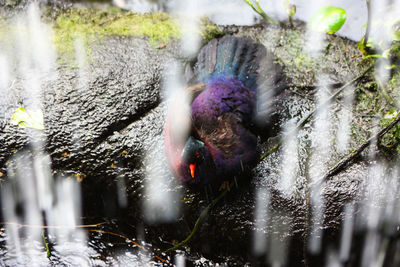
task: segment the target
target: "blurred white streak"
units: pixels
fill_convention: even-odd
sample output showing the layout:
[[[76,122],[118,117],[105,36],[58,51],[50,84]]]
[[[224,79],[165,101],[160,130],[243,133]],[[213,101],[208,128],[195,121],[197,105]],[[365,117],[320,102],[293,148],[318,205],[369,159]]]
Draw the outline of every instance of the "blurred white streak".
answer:
[[[75,59],[77,64],[79,77],[78,82],[78,89],[82,90],[86,90],[88,70],[87,71],[88,65],[86,51],[86,47],[84,41],[80,38],[76,38],[73,43],[74,47],[75,55]]]
[[[311,134],[312,146],[312,151],[309,170],[310,183],[314,183],[324,175],[327,170],[327,163],[329,163],[331,156],[331,146],[333,139],[331,128],[331,123],[329,111],[330,111],[330,104],[324,106],[322,104],[326,102],[330,95],[330,91],[329,88],[323,87],[318,87],[317,96],[317,106],[322,107],[317,111],[314,125],[313,130]]]
[[[325,202],[320,192],[320,187],[310,189],[310,199],[311,213],[312,215],[311,220],[311,224],[308,239],[309,243],[308,250],[311,254],[316,255],[320,253],[322,244],[323,232],[324,216],[325,206]]]
[[[176,254],[175,257],[175,263],[176,267],[184,267],[186,266],[185,261],[185,255],[183,254]]]
[[[364,189],[365,198],[362,209],[363,214],[366,219],[366,225],[367,229],[372,230],[376,230],[381,222],[381,209],[383,202],[384,183],[386,166],[382,163],[377,162],[370,167],[368,173]]]
[[[175,61],[173,61],[167,66],[163,76],[163,85],[164,99],[166,99],[168,104],[168,110],[167,119],[169,123],[170,134],[170,138],[173,138],[177,144],[185,144],[186,140],[187,140],[191,125],[191,117],[190,96],[185,87],[185,82],[183,79],[183,74],[182,65]]]
[[[162,92],[163,100],[168,100],[173,99],[184,90],[185,85],[186,87],[186,82],[184,79],[184,75],[183,68],[181,63],[177,61],[170,61],[164,68],[162,80],[162,87],[163,91]]]
[[[176,219],[179,214],[180,204],[179,198],[180,196],[177,192],[173,191],[170,186],[171,179],[170,174],[165,165],[162,141],[159,140],[155,142],[153,150],[148,152],[145,160],[146,172],[146,182],[145,187],[146,197],[144,201],[144,211],[146,220],[150,223],[169,222]]]
[[[341,236],[340,250],[339,255],[340,259],[342,262],[346,262],[349,260],[351,248],[352,239],[354,224],[354,212],[355,210],[354,205],[348,204],[345,206],[344,213],[344,217]]]
[[[53,202],[53,197],[52,192],[53,186],[53,178],[51,174],[51,160],[49,155],[42,153],[40,153],[33,158],[33,164],[34,172],[36,179],[37,186],[37,190],[39,205],[40,209],[48,213],[51,209],[51,206]]]
[[[337,254],[333,251],[329,251],[327,254],[327,262],[326,266],[329,267],[342,267],[342,265]]]
[[[38,69],[42,73],[47,74],[51,74],[50,70],[54,68],[55,64],[55,54],[53,46],[53,34],[50,26],[40,21],[40,12],[38,6],[35,4],[31,4],[28,9],[28,19],[27,23],[29,31],[30,36],[29,37],[31,42],[26,43],[32,45],[32,49],[33,61],[34,67]]]
[[[77,179],[60,177],[56,179],[55,188],[55,200],[51,212],[47,214],[48,222],[51,225],[59,225],[63,227],[49,229],[49,234],[55,235],[59,244],[61,245],[68,242],[78,242],[79,239],[83,245],[85,238],[84,231],[74,226],[81,224],[80,218],[81,212],[81,193],[79,183],[75,180]]]
[[[7,93],[10,81],[10,70],[8,64],[7,55],[3,54],[0,54],[0,95],[3,97],[0,97],[0,105],[4,105],[5,103],[5,98],[7,95]]]
[[[284,136],[283,141],[284,139],[283,147],[282,149],[283,153],[281,165],[281,170],[280,179],[278,187],[279,189],[284,195],[289,196],[292,194],[295,188],[296,177],[297,177],[299,170],[298,148],[297,141],[297,137],[296,122],[292,119],[285,124]]]
[[[364,246],[361,265],[363,267],[376,266],[378,267],[377,262],[377,255],[379,250],[380,236],[377,232],[373,231],[368,231],[366,238],[364,242]]]
[[[183,0],[177,0],[173,9],[178,15],[182,32],[181,45],[184,57],[192,58],[196,56],[201,44],[200,25],[200,17],[205,15],[204,10],[202,9],[200,4],[201,0],[193,0],[189,1]]]
[[[275,211],[275,210],[270,214],[271,218],[270,221],[270,225],[271,225],[269,238],[268,257],[269,262],[271,266],[286,266],[287,258],[287,251],[289,244],[290,232],[290,223],[293,219],[282,211],[281,210]]]
[[[364,188],[364,197],[362,209],[362,218],[365,218],[365,223],[361,222],[361,228],[367,231],[362,254],[362,262],[361,266],[378,266],[380,249],[383,239],[379,232],[380,225],[383,223],[382,216],[384,202],[386,197],[384,194],[386,184],[385,179],[387,167],[382,163],[378,162],[370,166],[367,179]]]
[[[9,68],[7,55],[3,54],[0,54],[0,129],[2,126],[3,128],[6,123],[8,119],[7,108],[9,100],[10,94],[10,70]]]
[[[122,176],[118,177],[116,181],[118,197],[118,202],[119,206],[123,208],[127,207],[128,201],[127,195],[126,192],[126,185],[125,180],[123,176],[121,177]]]
[[[113,4],[121,8],[128,9],[138,13],[155,12],[159,10],[159,6],[158,1],[150,0],[152,1],[146,0],[112,0]]]
[[[352,106],[354,99],[354,87],[350,86],[345,89],[344,94],[344,100],[342,108],[338,115],[339,122],[338,123],[338,128],[336,136],[336,146],[339,153],[347,153],[349,149],[349,145],[351,133],[351,126],[353,110]]]
[[[253,248],[254,254],[258,256],[264,254],[267,250],[267,233],[266,235],[267,229],[268,218],[269,212],[268,212],[270,201],[270,195],[269,191],[265,188],[258,188],[256,194],[255,209],[254,213],[255,229],[253,233],[254,234],[253,241]]]

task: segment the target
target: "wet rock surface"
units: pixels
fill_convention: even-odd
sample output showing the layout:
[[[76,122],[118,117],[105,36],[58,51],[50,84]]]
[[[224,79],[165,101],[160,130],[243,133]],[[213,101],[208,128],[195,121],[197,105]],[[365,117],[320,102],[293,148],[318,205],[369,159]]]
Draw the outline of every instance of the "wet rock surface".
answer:
[[[97,43],[87,66],[79,70],[65,66],[57,68],[56,75],[43,82],[43,107],[45,118],[45,130],[40,136],[46,151],[51,157],[53,175],[74,176],[83,181],[86,212],[92,216],[100,216],[92,207],[103,211],[105,216],[114,216],[135,226],[134,234],[138,232],[159,252],[171,247],[174,240],[182,240],[187,237],[200,213],[219,192],[187,188],[177,183],[169,173],[163,155],[163,128],[167,105],[160,100],[163,68],[171,61],[176,59],[176,47],[168,47],[164,50],[151,47],[148,42],[139,38],[126,38],[114,36]],[[299,145],[299,169],[293,194],[283,195],[279,189],[279,178],[281,174],[282,149],[278,150],[259,163],[250,176],[239,179],[238,184],[211,212],[187,248],[186,253],[192,263],[201,262],[202,257],[218,262],[241,266],[247,262],[257,265],[265,264],[267,255],[260,253],[254,256],[256,233],[261,233],[261,244],[273,247],[275,239],[291,239],[287,250],[289,266],[303,266],[308,256],[312,266],[319,266],[324,255],[314,259],[303,251],[312,227],[309,204],[310,192],[310,179],[307,169],[310,165],[310,149],[313,123],[309,123],[298,133]],[[225,30],[236,35],[252,37],[274,51],[278,62],[285,67],[285,73],[292,80],[280,100],[282,108],[278,128],[292,118],[299,120],[315,107],[313,87],[318,83],[327,84],[344,84],[349,78],[362,72],[363,67],[354,43],[337,37],[328,37],[327,46],[323,48],[322,58],[312,59],[301,50],[304,44],[303,30],[293,30],[275,27],[260,27],[250,28],[233,27]],[[360,195],[360,186],[368,170],[368,162],[361,161],[331,179],[320,188],[326,203],[324,222],[316,228],[327,228],[323,236],[323,242],[337,242],[344,205]],[[23,82],[16,79],[0,131],[0,170],[7,180],[7,161],[12,161],[14,153],[29,147],[29,134],[37,134],[37,130],[25,130],[9,123],[9,117],[16,108],[25,104]],[[172,218],[144,216],[147,201],[152,198],[151,186],[159,186],[161,190],[177,193],[173,198],[153,208],[153,213],[162,213],[169,209]],[[118,207],[117,184],[121,180],[126,186],[128,203],[125,208]],[[331,166],[344,155],[332,149],[327,166]],[[256,208],[265,209],[270,216],[257,219]],[[327,79],[318,82],[315,77],[321,72],[327,73]],[[162,177],[159,183],[150,185],[149,180],[157,176]],[[278,229],[285,229],[286,236],[274,236]],[[266,152],[272,147],[266,139],[262,150]],[[153,220],[171,220],[167,223],[154,223]],[[287,255],[277,253],[276,257],[282,260]],[[337,108],[341,104],[335,103],[331,109]]]

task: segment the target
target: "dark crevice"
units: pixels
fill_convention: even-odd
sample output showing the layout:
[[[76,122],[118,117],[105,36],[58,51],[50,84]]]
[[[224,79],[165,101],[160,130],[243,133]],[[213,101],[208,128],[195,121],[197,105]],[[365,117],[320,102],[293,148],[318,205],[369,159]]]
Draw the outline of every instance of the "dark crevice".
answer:
[[[119,120],[115,122],[110,124],[106,129],[99,137],[95,138],[93,143],[94,147],[96,147],[108,138],[114,134],[114,132],[120,132],[127,128],[129,125],[144,117],[145,116],[154,109],[160,104],[159,100],[149,105],[142,109],[139,109],[136,113],[131,115],[127,118],[123,120]]]

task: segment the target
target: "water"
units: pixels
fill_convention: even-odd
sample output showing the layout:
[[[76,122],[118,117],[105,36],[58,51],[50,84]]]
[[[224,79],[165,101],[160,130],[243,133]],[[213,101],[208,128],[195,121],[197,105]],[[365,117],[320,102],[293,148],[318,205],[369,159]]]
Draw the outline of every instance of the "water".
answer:
[[[18,265],[135,266],[168,265],[185,266],[191,264],[202,266],[218,262],[228,264],[231,257],[234,263],[252,261],[273,266],[289,266],[294,263],[306,262],[311,266],[394,266],[399,260],[400,242],[398,236],[400,222],[398,168],[395,163],[382,160],[376,153],[375,142],[371,147],[365,172],[359,167],[363,179],[353,193],[351,184],[338,178],[321,186],[314,186],[337,161],[349,153],[354,144],[352,137],[353,118],[361,118],[353,111],[354,95],[352,86],[346,89],[340,102],[326,105],[317,112],[313,120],[300,130],[296,129],[296,124],[305,112],[301,109],[322,106],[335,90],[329,86],[330,75],[321,71],[316,78],[318,86],[313,94],[308,94],[306,98],[290,96],[285,103],[286,113],[280,121],[284,128],[282,148],[259,165],[261,182],[255,179],[237,190],[210,214],[208,223],[201,230],[206,235],[195,240],[176,254],[168,255],[162,252],[189,234],[198,214],[217,193],[206,194],[185,189],[172,180],[163,156],[162,130],[147,144],[143,144],[143,162],[137,163],[128,157],[129,164],[113,161],[111,168],[118,168],[113,189],[109,189],[110,197],[94,188],[82,189],[79,181],[84,174],[72,175],[54,171],[51,156],[46,149],[46,137],[39,131],[26,128],[22,130],[28,137],[29,147],[15,154],[7,165],[8,179],[2,183],[1,194],[3,230],[0,235],[1,264],[8,266]],[[13,89],[14,80],[22,81],[22,99],[28,110],[41,110],[44,83],[58,80],[56,53],[52,47],[53,30],[42,21],[38,6],[30,5],[26,12],[12,18],[17,28],[10,37],[11,46],[2,43],[6,48],[0,52],[0,111],[8,119],[11,115],[6,106],[18,94]],[[117,0],[113,3],[139,11],[166,10],[177,14],[183,25],[182,56],[193,57],[200,47],[201,39],[193,30],[199,28],[199,16],[207,15],[218,24],[252,25],[260,20],[243,1],[221,1],[217,3],[206,1],[177,1],[155,2]],[[165,68],[163,75],[163,104],[144,115],[165,118],[165,106],[168,106],[175,119],[173,126],[179,136],[187,136],[187,99],[180,97],[184,83],[184,68],[179,61],[171,61]],[[348,21],[339,34],[357,40],[362,37],[366,11],[364,1],[327,1],[323,3],[344,7],[348,13]],[[76,87],[82,96],[90,90],[90,62],[86,56],[84,41],[76,38],[74,45],[77,68]],[[327,45],[322,37],[306,31],[305,42],[313,42],[313,48],[306,43],[302,50],[311,58],[322,58],[321,49]],[[297,8],[296,18],[307,20],[323,2],[293,1]],[[75,132],[71,140],[76,153],[83,153],[86,144],[79,138],[85,134],[82,129],[88,121],[77,119],[74,123]],[[280,2],[264,2],[260,3],[271,17],[283,20],[285,16]],[[383,60],[378,62],[377,78],[384,84],[388,81],[389,73]],[[248,247],[252,248],[231,256],[231,245]],[[394,8],[387,13],[388,17],[399,14],[400,2],[393,1]],[[130,178],[145,174],[144,184],[124,178],[127,172]],[[125,133],[123,128],[112,136],[123,143],[127,140],[122,137]],[[70,110],[74,117],[82,117],[80,108]],[[111,146],[115,140],[109,137],[102,146]],[[225,254],[220,254],[217,248],[226,248]],[[387,35],[383,35],[384,45],[388,46]],[[122,150],[120,159],[129,152]],[[329,223],[337,223],[336,227],[328,227]],[[46,244],[50,245],[48,258]],[[143,123],[142,128],[151,127]]]

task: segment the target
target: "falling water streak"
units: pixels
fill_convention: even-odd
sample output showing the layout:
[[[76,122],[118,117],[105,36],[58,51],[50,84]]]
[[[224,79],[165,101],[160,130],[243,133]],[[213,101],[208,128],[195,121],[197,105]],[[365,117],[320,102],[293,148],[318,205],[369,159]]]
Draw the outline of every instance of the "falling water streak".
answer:
[[[382,241],[382,237],[378,232],[380,224],[382,223],[381,218],[381,208],[383,204],[382,188],[383,180],[385,176],[385,169],[388,168],[381,163],[374,163],[369,169],[367,180],[366,180],[363,204],[362,209],[362,216],[367,221],[360,226],[367,231],[362,254],[362,262],[361,266],[376,266],[377,264],[379,248]]]
[[[146,171],[146,181],[145,190],[147,198],[144,201],[144,212],[146,220],[151,223],[165,222],[169,222],[176,219],[179,213],[179,203],[177,200],[179,196],[170,187],[169,178],[170,180],[170,175],[163,165],[163,153],[157,152],[159,153],[150,152],[145,161]],[[154,149],[157,151],[162,151],[162,142],[157,142],[157,143]]]
[[[46,212],[51,212],[51,206],[53,202],[53,196],[52,192],[53,186],[53,179],[51,173],[51,161],[50,156],[44,153],[42,153],[34,156],[33,160],[33,164],[34,172],[36,179],[39,205],[40,209]]]
[[[40,206],[42,201],[48,199],[38,195],[40,189],[42,189],[38,182],[42,178],[37,176],[43,172],[42,166],[34,161],[38,159],[27,153],[18,153],[10,162],[7,167],[9,175],[9,180],[3,185],[1,194],[3,206],[3,214],[5,221],[22,225],[43,225],[42,210]],[[37,261],[35,255],[40,251],[34,243],[41,243],[41,229],[33,227],[24,228],[22,232],[18,230],[18,225],[9,224],[5,226],[9,237],[7,244],[9,251],[15,251],[11,248],[15,247],[17,260],[26,257],[32,258],[33,261]],[[38,166],[41,170],[37,171]]]
[[[370,1],[371,9],[372,15],[371,13],[372,20],[370,36],[373,41],[384,49],[387,49],[391,42],[392,42],[392,38],[393,28],[389,27],[391,23],[398,21],[398,15],[400,12],[400,1],[398,0],[390,1],[386,1]],[[394,3],[389,7],[388,2]]]
[[[312,216],[310,220],[310,229],[308,239],[308,251],[312,254],[317,255],[321,250],[322,241],[323,235],[323,222],[325,206],[325,202],[320,192],[320,188],[313,188],[310,192],[310,202],[311,212]]]
[[[123,208],[127,207],[128,203],[128,199],[126,186],[125,177],[121,175],[117,177],[116,182],[118,198],[118,203],[119,207]]]
[[[383,214],[383,219],[385,222],[385,232],[391,235],[395,235],[397,228],[400,224],[400,199],[399,195],[400,189],[400,183],[398,179],[399,175],[399,168],[397,167],[390,175],[386,185],[386,189],[384,194],[385,198],[385,202]]]
[[[79,94],[85,94],[88,89],[88,64],[86,52],[86,47],[84,41],[80,38],[76,38],[73,42],[75,54],[75,62],[77,65],[78,77],[77,82],[75,86]],[[83,146],[81,138],[87,130],[83,127],[86,122],[80,119],[83,117],[81,107],[76,106],[70,110],[73,118],[77,118],[73,121],[71,126],[73,130],[72,133],[72,141],[75,147],[75,151],[77,154]]]
[[[171,61],[170,63],[165,66],[164,71],[162,78],[163,78],[162,83],[162,96],[164,101],[167,101],[174,100],[184,89],[186,82],[184,78],[184,71],[181,64],[177,61]]]
[[[393,39],[393,30],[392,26],[389,26],[390,23],[398,20],[398,16],[400,9],[399,5],[400,1],[395,1],[395,5],[389,9],[388,7],[388,1],[371,1],[371,16],[372,20],[371,24],[370,39],[372,42],[374,48],[379,50],[383,52],[383,55],[388,50],[392,43]],[[391,101],[390,96],[386,96],[387,92],[385,87],[389,80],[391,75],[391,59],[384,56],[377,59],[376,61],[375,72],[375,78],[379,87],[378,89],[381,95],[385,97],[387,101]]]
[[[88,68],[89,66],[86,51],[86,47],[84,41],[80,38],[76,38],[73,43],[74,47],[75,54],[75,58],[77,65],[79,79],[78,77],[77,88],[80,90],[87,90],[88,82]]]
[[[295,120],[291,119],[285,126],[285,132],[283,140],[284,140],[282,151],[282,161],[280,165],[281,166],[280,179],[278,187],[281,192],[288,197],[292,194],[295,188],[296,177],[298,176],[299,170],[298,147],[297,140],[297,136],[296,125]]]
[[[39,70],[41,74],[50,75],[52,74],[51,70],[55,67],[55,53],[53,47],[53,34],[51,30],[50,26],[45,24],[40,21],[40,12],[38,6],[35,4],[31,4],[28,9],[28,21],[30,37],[32,48],[33,62],[35,67]]]
[[[326,262],[327,262],[326,266],[329,267],[342,267],[342,265],[340,261],[339,257],[335,251],[331,250],[327,252],[327,258]]]
[[[177,13],[179,17],[181,29],[182,33],[181,44],[183,55],[190,58],[194,57],[197,53],[200,47],[201,42],[200,29],[200,16],[205,15],[200,7],[200,0],[194,0],[190,1],[182,0],[177,0],[174,9]]]
[[[10,73],[7,56],[4,54],[0,54],[0,108],[0,128],[4,127],[7,122],[8,118],[7,107],[9,101],[10,93],[9,85],[10,81]]]
[[[333,138],[331,129],[332,127],[330,117],[330,105],[328,104],[319,109],[316,115],[313,130],[311,134],[312,142],[312,146],[311,165],[309,169],[309,175],[311,179],[311,183],[315,182],[319,179],[325,174],[327,167],[327,163],[329,163],[331,155],[331,145]],[[330,91],[329,88],[323,87],[319,87],[316,95],[317,101],[317,106],[322,106],[322,104],[326,102],[330,95]]]
[[[170,187],[170,180],[171,175],[165,165],[165,158],[163,150],[163,144],[162,140],[156,140],[151,151],[147,152],[145,161],[146,171],[146,183],[145,187],[147,198],[144,202],[144,210],[146,219],[150,222],[160,222],[173,220],[178,214],[180,206],[173,202],[179,198],[179,194],[175,193]],[[173,62],[166,66],[163,76],[163,98],[168,104],[169,128],[174,131],[173,136],[181,140],[186,140],[190,126],[189,121],[190,112],[189,99],[184,88],[182,69],[181,65],[177,62]]]
[[[139,13],[154,12],[161,10],[161,3],[159,3],[163,1],[159,1],[139,0],[113,0],[113,4],[121,8],[132,10]]]
[[[262,187],[262,188],[257,189],[254,216],[255,226],[253,242],[253,248],[254,254],[258,256],[264,254],[267,250],[267,227],[269,215],[268,209],[269,209],[270,198],[270,194],[267,189]]]
[[[344,217],[341,236],[340,246],[339,257],[341,262],[346,262],[349,260],[351,248],[353,230],[354,226],[354,212],[355,210],[354,205],[348,204],[345,206],[344,213]]]
[[[16,30],[14,31],[16,46],[15,54],[19,67],[19,73],[22,78],[23,86],[23,105],[27,111],[39,111],[43,112],[42,98],[43,94],[43,83],[54,79],[56,75],[54,71],[55,61],[53,46],[53,35],[50,27],[40,21],[40,12],[38,7],[34,2],[28,6],[27,12],[16,18]],[[30,143],[35,151],[40,153],[43,149],[44,136],[43,132],[27,129],[27,133],[30,139]]]
[[[29,226],[19,231],[16,225],[7,225],[6,230],[9,234],[8,246],[15,246],[17,250],[17,258],[28,257],[31,265],[41,265],[37,262],[42,256],[45,258],[42,236],[43,229],[39,226],[44,224],[51,225],[61,225],[60,229],[48,229],[49,236],[56,236],[56,246],[63,247],[66,240],[74,243],[75,255],[86,245],[80,245],[76,238],[82,240],[81,244],[85,244],[85,237],[82,231],[73,228],[79,223],[80,211],[80,191],[79,186],[74,179],[60,179],[54,185],[51,170],[51,163],[50,156],[44,152],[43,143],[45,137],[42,131],[26,129],[32,150],[28,152],[20,152],[12,159],[7,167],[9,179],[4,185],[2,195],[4,207],[4,220]],[[23,105],[28,110],[42,110],[42,84],[56,78],[55,71],[55,53],[53,49],[53,42],[51,28],[40,21],[40,12],[36,4],[31,4],[28,8],[26,13],[22,13],[15,21],[16,29],[13,33],[14,59],[18,67],[18,71],[23,83]],[[60,249],[61,254],[66,250]]]
[[[319,56],[322,48],[323,48],[325,43],[326,43],[325,39],[325,35],[319,32],[310,30],[306,32],[306,42],[308,45],[303,48],[307,54],[314,58]]]
[[[327,165],[330,161],[331,153],[332,136],[330,114],[330,105],[328,105],[323,107],[317,112],[312,134],[312,153],[310,157],[309,175],[311,184],[317,181],[327,172]],[[323,218],[325,207],[325,201],[321,192],[321,188],[318,186],[310,189],[309,198],[310,196],[310,208],[312,216],[310,220],[311,225],[310,227],[309,244],[308,249],[312,254],[316,254],[320,252],[322,239]],[[328,100],[330,92],[329,88],[323,87],[318,87],[317,96],[317,106],[320,106]],[[320,76],[320,83],[324,83],[328,79],[324,76]]]
[[[344,99],[343,104],[338,116],[338,128],[336,136],[336,141],[337,139],[336,146],[338,153],[347,153],[349,149],[349,146],[351,134],[351,126],[353,110],[352,106],[354,99],[354,87],[350,86],[345,89],[344,94]]]
[[[81,224],[81,198],[80,185],[74,178],[58,177],[55,184],[55,192],[56,200],[51,211],[48,216],[49,224],[62,226],[54,229],[48,229],[49,236],[55,236],[55,249],[57,253],[68,261],[73,265],[86,265],[88,261],[87,254],[87,241],[86,232],[82,229],[75,227]]]
[[[41,134],[37,131],[27,130],[31,145],[33,149],[32,154],[24,153],[18,153],[7,167],[10,178],[9,182],[4,185],[4,190],[2,194],[4,206],[8,208],[4,209],[4,217],[6,221],[14,222],[27,225],[43,225],[42,212],[49,211],[52,201],[49,157],[42,152]],[[26,108],[34,110],[41,109],[41,84],[40,77],[48,75],[52,66],[51,58],[51,48],[48,44],[50,34],[46,25],[41,24],[39,11],[36,5],[31,4],[26,13],[20,15],[15,21],[16,29],[13,33],[16,48],[14,54],[19,67],[19,73],[22,78],[24,90],[24,104]],[[7,243],[9,247],[15,245],[17,250],[17,259],[26,256],[32,259],[32,264],[37,261],[34,255],[37,251],[35,243],[41,243],[41,232],[40,228],[29,227],[20,234],[15,225],[9,225],[5,227],[10,237]],[[1,90],[7,90],[3,87],[8,83],[7,78],[2,78]],[[8,76],[7,66],[1,66],[4,71],[3,77]]]
[[[186,266],[185,261],[185,255],[183,254],[176,254],[175,257],[175,263],[176,267],[184,267]]]
[[[271,218],[280,218],[278,219],[270,219],[269,222],[270,226],[268,240],[269,238],[268,253],[268,260],[271,266],[285,266],[287,261],[287,249],[289,245],[290,229],[290,222],[294,220],[284,212],[286,211],[279,211],[281,210],[275,211],[270,213]]]

